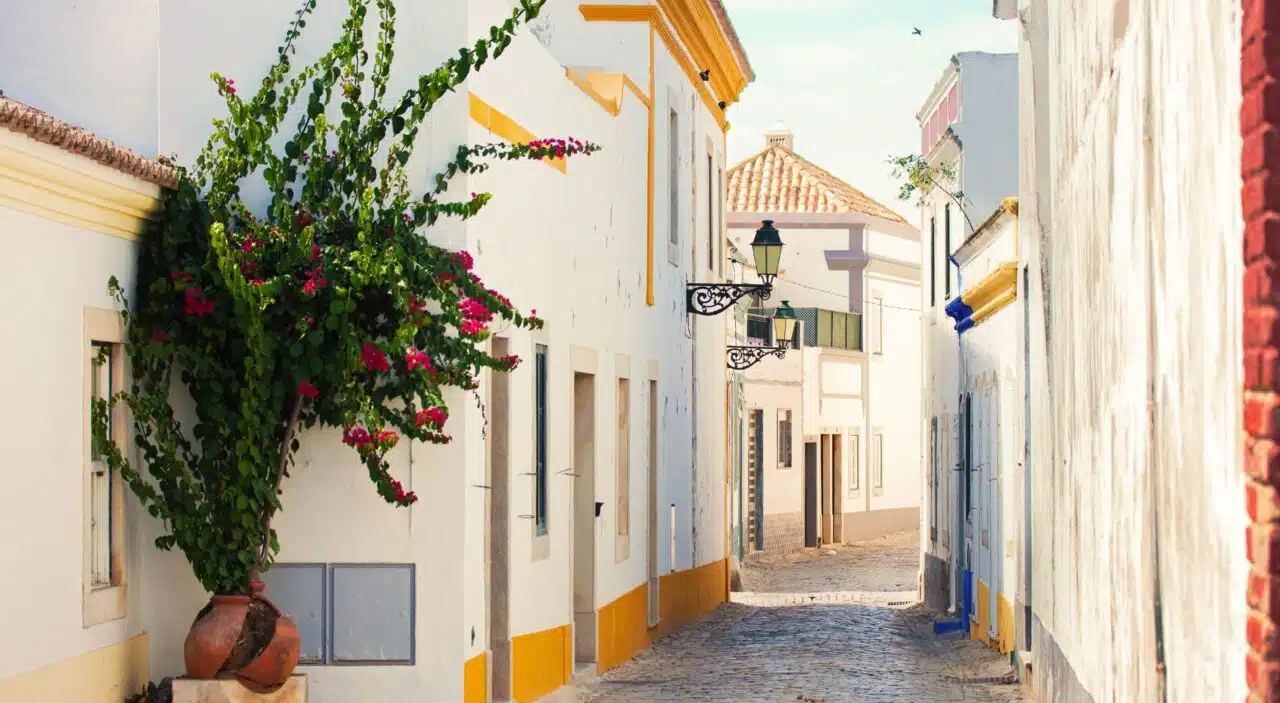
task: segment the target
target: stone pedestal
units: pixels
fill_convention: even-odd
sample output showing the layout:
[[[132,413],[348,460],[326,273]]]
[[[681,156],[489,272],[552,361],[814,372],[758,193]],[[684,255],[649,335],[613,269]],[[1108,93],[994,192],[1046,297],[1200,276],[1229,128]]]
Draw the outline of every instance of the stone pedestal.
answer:
[[[295,674],[282,686],[274,692],[263,694],[253,692],[235,679],[202,680],[179,678],[172,681],[173,698],[171,703],[307,703],[307,680],[304,674]]]

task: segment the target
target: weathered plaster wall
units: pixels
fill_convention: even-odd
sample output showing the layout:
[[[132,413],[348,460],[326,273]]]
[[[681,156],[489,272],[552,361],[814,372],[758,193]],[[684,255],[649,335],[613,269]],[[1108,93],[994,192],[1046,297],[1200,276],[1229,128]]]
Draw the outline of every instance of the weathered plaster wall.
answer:
[[[1023,149],[1022,187],[1034,195],[1021,221],[1022,254],[1031,269],[1032,346],[1033,646],[1036,659],[1034,683],[1041,700],[1158,700],[1161,684],[1158,650],[1163,652],[1165,697],[1177,701],[1237,700],[1245,696],[1245,563],[1240,455],[1240,355],[1240,87],[1235,78],[1240,52],[1237,5],[1127,0],[1102,5],[1075,0],[1057,3],[1025,2],[1022,89],[1023,129],[1033,130],[1035,149]]]

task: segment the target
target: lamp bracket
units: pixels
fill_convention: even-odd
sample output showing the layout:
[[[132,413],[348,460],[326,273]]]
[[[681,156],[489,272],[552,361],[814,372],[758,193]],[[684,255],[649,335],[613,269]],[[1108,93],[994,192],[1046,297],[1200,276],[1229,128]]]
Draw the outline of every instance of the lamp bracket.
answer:
[[[785,357],[787,347],[783,346],[772,347],[758,346],[726,346],[728,369],[741,371],[750,368],[766,357],[772,355],[780,359]]]
[[[759,295],[763,299],[768,299],[771,293],[772,287],[770,283],[758,284],[715,284],[691,283],[687,286],[686,300],[688,313],[709,316],[714,316],[728,309],[742,298],[753,293]]]

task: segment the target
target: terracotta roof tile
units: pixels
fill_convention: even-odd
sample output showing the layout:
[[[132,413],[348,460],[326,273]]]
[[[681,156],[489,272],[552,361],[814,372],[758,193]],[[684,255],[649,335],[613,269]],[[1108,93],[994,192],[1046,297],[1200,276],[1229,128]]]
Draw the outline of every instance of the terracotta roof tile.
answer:
[[[861,213],[908,225],[900,215],[818,166],[782,146],[771,145],[736,165],[728,173],[727,203],[729,211],[802,214],[815,213]]]
[[[146,158],[132,150],[100,137],[89,131],[72,125],[35,108],[4,96],[0,92],[0,127],[21,134],[63,150],[86,158],[116,170],[162,187],[175,188],[178,182],[177,170],[166,164]]]

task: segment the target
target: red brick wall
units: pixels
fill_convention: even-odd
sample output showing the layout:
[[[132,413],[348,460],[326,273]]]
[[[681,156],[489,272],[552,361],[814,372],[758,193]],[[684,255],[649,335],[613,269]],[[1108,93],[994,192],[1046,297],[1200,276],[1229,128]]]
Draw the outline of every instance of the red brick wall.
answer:
[[[1244,464],[1247,475],[1246,505],[1251,524],[1247,529],[1247,554],[1252,566],[1248,586],[1249,609],[1246,630],[1250,650],[1245,664],[1251,703],[1280,702],[1280,635],[1276,629],[1280,618],[1280,499],[1276,498],[1280,481],[1280,347],[1280,79],[1280,0],[1243,0],[1242,73],[1243,102],[1241,115],[1244,236],[1243,251],[1245,268],[1243,337],[1244,355]]]

